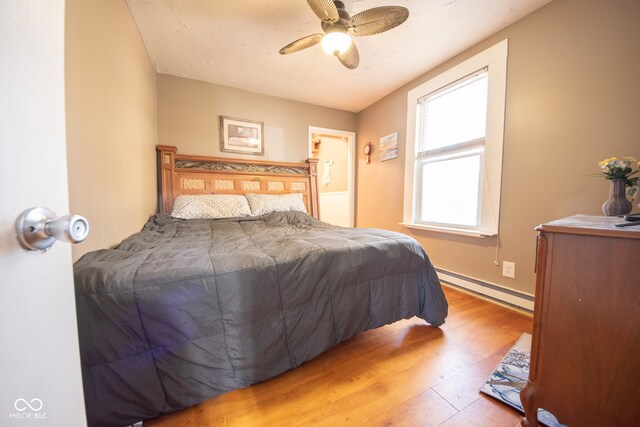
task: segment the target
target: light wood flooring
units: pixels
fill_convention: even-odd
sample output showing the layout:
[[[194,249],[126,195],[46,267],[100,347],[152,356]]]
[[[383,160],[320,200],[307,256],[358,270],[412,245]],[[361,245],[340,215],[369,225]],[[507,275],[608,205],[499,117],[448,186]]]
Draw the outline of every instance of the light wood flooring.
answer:
[[[195,426],[450,426],[496,427],[519,425],[521,414],[478,392],[492,371],[523,332],[532,332],[532,321],[530,317],[446,287],[450,315],[442,328],[433,328],[417,317],[360,334],[296,368],[268,381],[222,395],[178,412],[144,422],[144,427]]]

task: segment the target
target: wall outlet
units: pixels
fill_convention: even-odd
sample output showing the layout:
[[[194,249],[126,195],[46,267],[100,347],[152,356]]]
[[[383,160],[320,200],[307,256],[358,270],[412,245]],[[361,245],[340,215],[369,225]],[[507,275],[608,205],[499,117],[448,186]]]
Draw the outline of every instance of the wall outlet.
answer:
[[[503,261],[503,276],[511,278],[515,278],[515,269],[516,267],[514,262]]]

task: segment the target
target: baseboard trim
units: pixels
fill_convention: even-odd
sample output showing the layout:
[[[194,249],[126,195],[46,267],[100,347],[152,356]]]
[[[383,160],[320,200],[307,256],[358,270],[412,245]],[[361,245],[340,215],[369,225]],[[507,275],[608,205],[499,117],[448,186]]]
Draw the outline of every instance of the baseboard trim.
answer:
[[[503,287],[502,286],[466,276],[440,268],[436,267],[440,280],[454,287],[458,287],[476,294],[481,295],[489,299],[532,313],[534,308],[534,296],[530,294]]]

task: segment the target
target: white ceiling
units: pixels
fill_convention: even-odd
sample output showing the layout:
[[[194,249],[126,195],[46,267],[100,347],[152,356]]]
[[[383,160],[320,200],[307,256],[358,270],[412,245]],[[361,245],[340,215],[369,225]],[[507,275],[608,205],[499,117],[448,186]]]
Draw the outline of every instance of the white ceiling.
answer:
[[[279,55],[279,49],[292,41],[313,33],[322,33],[319,20],[304,0],[126,0],[157,72],[194,79],[303,102],[355,112],[362,110],[389,93],[457,54],[551,1],[547,0],[344,0],[346,9],[351,15],[373,7],[391,5],[405,6],[411,12],[408,20],[397,28],[374,36],[354,38],[360,54],[360,66],[354,70],[347,69],[335,58],[325,53],[319,45],[288,55]]]

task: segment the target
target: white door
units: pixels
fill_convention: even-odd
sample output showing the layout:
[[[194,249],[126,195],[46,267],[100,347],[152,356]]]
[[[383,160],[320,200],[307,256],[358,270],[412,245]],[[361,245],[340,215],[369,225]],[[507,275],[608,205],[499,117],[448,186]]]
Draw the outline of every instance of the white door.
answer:
[[[318,184],[320,219],[331,224],[347,227],[354,227],[354,206],[355,202],[354,179],[355,148],[356,142],[354,132],[343,131],[309,126],[309,157],[318,158]]]
[[[15,236],[14,221],[27,207],[46,206],[58,215],[68,214],[68,205],[64,101],[64,0],[0,0],[0,129],[0,343],[0,426],[86,426],[79,356],[71,252],[69,244],[58,242],[46,253],[28,252],[20,249]]]

